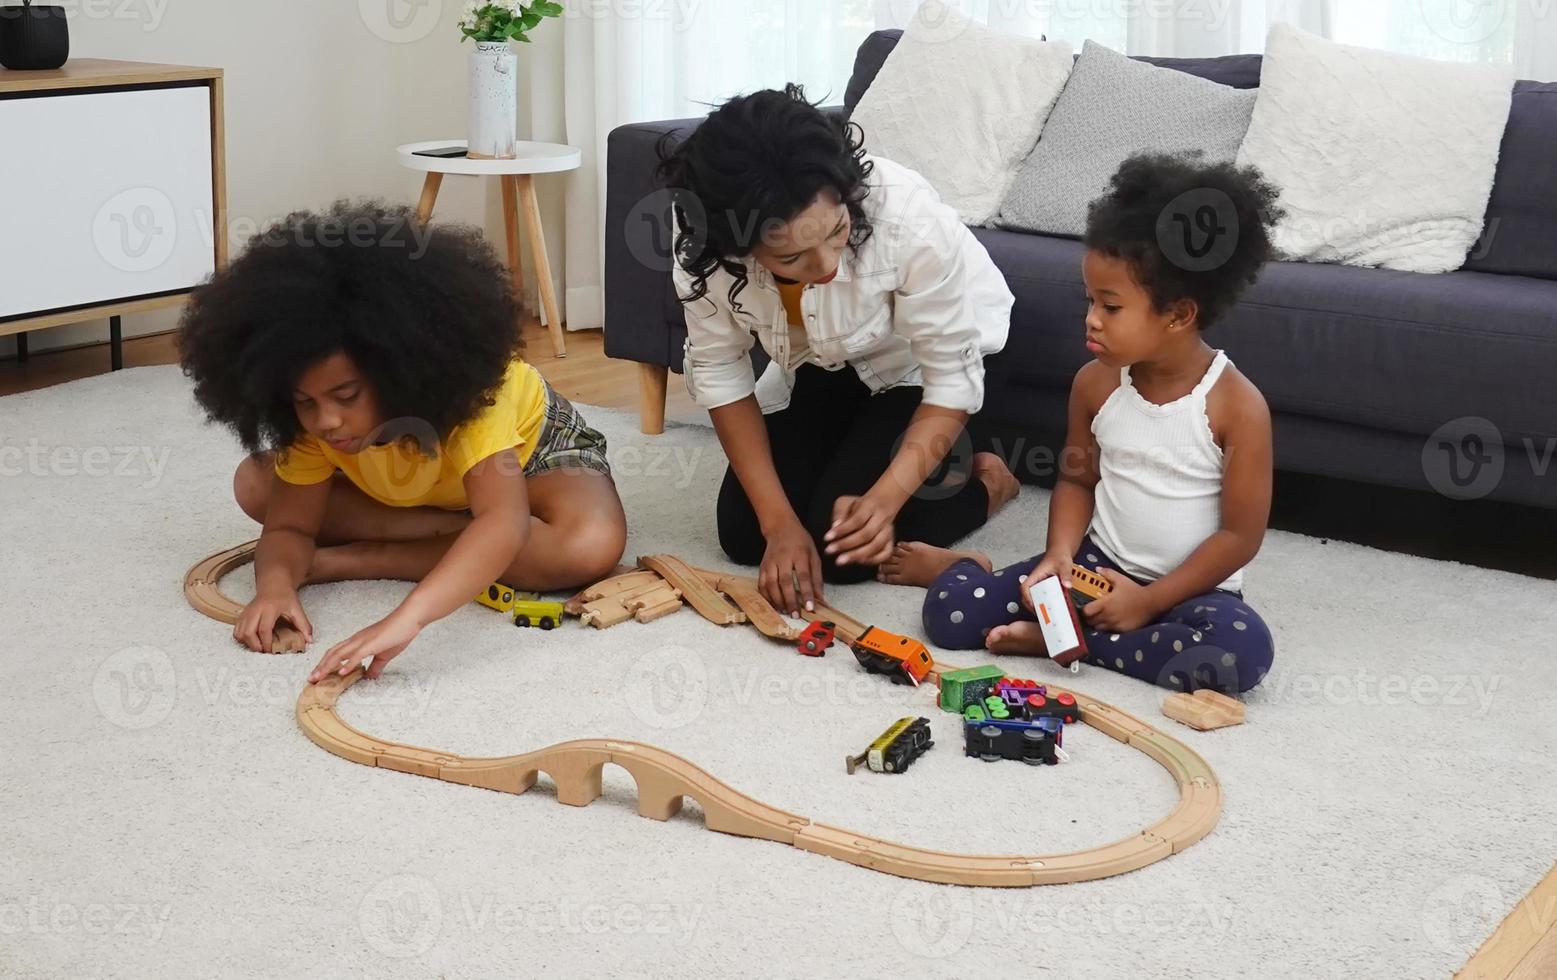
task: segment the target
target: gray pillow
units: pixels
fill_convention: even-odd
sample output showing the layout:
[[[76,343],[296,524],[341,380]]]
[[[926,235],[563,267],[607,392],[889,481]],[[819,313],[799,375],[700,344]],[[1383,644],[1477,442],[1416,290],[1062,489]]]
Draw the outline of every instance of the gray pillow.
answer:
[[[1152,66],[1087,40],[1032,153],[1027,157],[998,215],[999,226],[1015,230],[1073,237],[1084,235],[1088,204],[1106,192],[1111,177],[1127,157],[1144,152],[1174,153],[1200,151],[1208,163],[1234,161],[1249,126],[1258,90],[1239,90],[1172,69]]]

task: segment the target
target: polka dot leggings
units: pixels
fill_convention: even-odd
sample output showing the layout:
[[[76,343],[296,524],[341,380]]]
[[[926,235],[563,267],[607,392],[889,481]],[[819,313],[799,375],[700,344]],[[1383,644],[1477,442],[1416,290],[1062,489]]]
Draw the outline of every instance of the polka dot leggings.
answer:
[[[1258,684],[1270,670],[1274,654],[1273,640],[1266,624],[1238,593],[1218,591],[1188,599],[1168,612],[1159,622],[1127,633],[1104,633],[1083,627],[1089,654],[1085,662],[1130,675],[1173,690],[1209,688],[1229,693],[1245,692]],[[937,647],[954,650],[983,649],[986,632],[997,626],[1035,618],[1020,601],[1020,580],[1042,557],[1037,556],[990,573],[971,560],[958,561],[931,585],[922,611],[927,636]],[[1120,571],[1088,537],[1073,561],[1094,571],[1104,568]]]

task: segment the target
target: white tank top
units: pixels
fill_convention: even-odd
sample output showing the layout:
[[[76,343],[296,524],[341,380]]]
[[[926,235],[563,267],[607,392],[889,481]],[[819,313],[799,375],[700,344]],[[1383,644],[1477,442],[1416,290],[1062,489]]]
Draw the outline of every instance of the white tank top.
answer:
[[[1154,582],[1175,569],[1221,526],[1220,503],[1224,465],[1222,450],[1215,443],[1206,411],[1206,397],[1230,362],[1220,350],[1203,377],[1190,394],[1164,406],[1149,402],[1134,387],[1128,367],[1121,369],[1121,385],[1108,397],[1091,426],[1100,451],[1100,481],[1095,490],[1095,510],[1089,534],[1110,559],[1133,578]],[[1240,591],[1243,573],[1241,568],[1218,587],[1225,590]]]

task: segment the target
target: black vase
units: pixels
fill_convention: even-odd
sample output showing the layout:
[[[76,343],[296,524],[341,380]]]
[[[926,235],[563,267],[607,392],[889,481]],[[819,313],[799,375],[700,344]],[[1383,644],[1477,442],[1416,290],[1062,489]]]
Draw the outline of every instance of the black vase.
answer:
[[[69,36],[65,8],[61,6],[0,6],[0,65],[13,70],[46,70],[59,68],[67,61],[69,54]]]

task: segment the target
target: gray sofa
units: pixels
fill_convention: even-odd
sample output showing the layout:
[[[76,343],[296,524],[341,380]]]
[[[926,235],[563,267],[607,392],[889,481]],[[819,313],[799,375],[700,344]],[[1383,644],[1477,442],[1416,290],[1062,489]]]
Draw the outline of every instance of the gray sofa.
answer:
[[[1274,413],[1278,469],[1288,471],[1557,509],[1557,206],[1557,84],[1520,81],[1516,88],[1484,234],[1462,270],[1438,276],[1306,263],[1273,263],[1234,309],[1207,334],[1261,387]],[[985,418],[1020,477],[1038,483],[1052,476],[1052,451],[1062,440],[1069,383],[1087,356],[1079,340],[1084,312],[1079,241],[998,229],[975,228],[1016,295],[1010,339],[1004,352],[990,359]],[[654,194],[655,144],[663,134],[686,134],[698,123],[695,118],[620,127],[609,138],[605,342],[607,355],[643,363],[649,415],[665,368],[680,371],[685,328],[670,282],[667,196]],[[1243,89],[1259,85],[1259,55],[1147,60]],[[901,35],[898,31],[874,33],[861,48],[841,113],[852,111]]]

